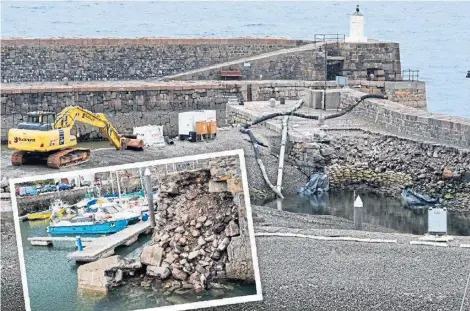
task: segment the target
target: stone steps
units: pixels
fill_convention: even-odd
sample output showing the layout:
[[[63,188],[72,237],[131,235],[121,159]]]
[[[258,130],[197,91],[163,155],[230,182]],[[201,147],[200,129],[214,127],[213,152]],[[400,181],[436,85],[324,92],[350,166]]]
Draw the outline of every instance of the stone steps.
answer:
[[[225,67],[229,67],[237,64],[250,62],[267,58],[275,56],[312,50],[317,50],[319,46],[323,45],[323,42],[308,44],[299,47],[277,50],[277,51],[265,53],[254,56],[247,57],[206,67],[201,68],[162,78],[161,80],[167,81],[171,80],[175,80],[179,78],[204,72],[217,69],[221,69]]]

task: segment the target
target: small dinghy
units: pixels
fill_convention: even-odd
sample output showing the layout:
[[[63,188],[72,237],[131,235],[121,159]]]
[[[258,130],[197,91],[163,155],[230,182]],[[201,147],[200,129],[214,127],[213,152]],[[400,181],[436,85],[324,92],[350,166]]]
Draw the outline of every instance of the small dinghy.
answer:
[[[68,206],[68,205],[63,202],[62,200],[58,199],[57,199],[53,201],[48,210],[40,212],[32,213],[26,215],[26,218],[31,221],[32,220],[41,220],[50,219],[55,211],[59,216],[63,216]]]

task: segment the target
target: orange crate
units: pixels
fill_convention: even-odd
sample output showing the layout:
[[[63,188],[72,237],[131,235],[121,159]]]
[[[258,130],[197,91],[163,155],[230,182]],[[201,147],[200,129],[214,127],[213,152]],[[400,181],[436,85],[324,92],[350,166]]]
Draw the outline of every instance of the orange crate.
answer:
[[[200,122],[196,122],[196,133],[199,135],[203,135],[208,134],[208,125],[206,121],[198,121]]]
[[[217,126],[216,121],[213,121],[208,123],[208,132],[211,134],[216,134],[217,132]]]

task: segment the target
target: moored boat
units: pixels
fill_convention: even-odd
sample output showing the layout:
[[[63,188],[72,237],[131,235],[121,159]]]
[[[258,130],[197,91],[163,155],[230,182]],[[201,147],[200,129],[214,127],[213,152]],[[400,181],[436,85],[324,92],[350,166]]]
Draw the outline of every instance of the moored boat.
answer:
[[[88,219],[82,217],[82,218],[73,219],[69,221],[65,220],[51,225],[47,227],[47,232],[52,235],[61,235],[84,234],[106,234],[119,232],[127,227],[129,223],[127,219],[122,219],[113,221],[105,220],[94,221],[90,219],[86,220]]]
[[[52,202],[52,203],[48,210],[40,212],[32,213],[27,214],[26,217],[28,220],[41,220],[50,219],[55,211],[59,216],[63,216],[68,206],[62,200],[58,199],[57,199]]]

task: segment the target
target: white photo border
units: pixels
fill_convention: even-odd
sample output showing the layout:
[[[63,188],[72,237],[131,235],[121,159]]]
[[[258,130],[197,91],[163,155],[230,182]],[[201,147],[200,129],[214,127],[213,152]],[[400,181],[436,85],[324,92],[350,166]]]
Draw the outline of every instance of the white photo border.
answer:
[[[189,310],[250,302],[259,301],[263,300],[260,275],[252,213],[244,153],[243,148],[234,150],[170,158],[124,164],[102,167],[69,171],[10,179],[10,189],[18,250],[25,305],[27,311],[32,311],[31,309],[27,279],[20,225],[16,196],[15,184],[34,181],[42,179],[52,179],[59,178],[65,174],[68,176],[75,176],[90,173],[96,173],[137,168],[141,168],[183,162],[209,159],[227,156],[239,156],[240,169],[242,174],[243,187],[247,216],[254,272],[255,274],[256,294],[244,296],[220,299],[175,305],[135,310],[131,311],[172,311]]]

